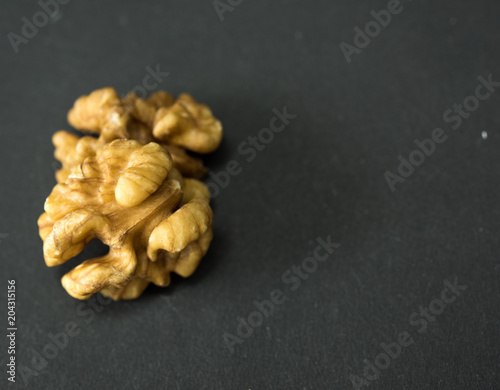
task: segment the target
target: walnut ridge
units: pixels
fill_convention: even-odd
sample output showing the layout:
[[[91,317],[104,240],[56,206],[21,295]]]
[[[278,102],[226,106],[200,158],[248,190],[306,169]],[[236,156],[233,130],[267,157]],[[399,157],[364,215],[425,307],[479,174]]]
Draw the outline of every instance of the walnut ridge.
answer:
[[[139,297],[150,282],[162,287],[169,285],[171,271],[186,278],[192,274],[207,251],[212,239],[212,211],[209,204],[209,190],[199,179],[207,172],[200,159],[190,155],[186,150],[204,153],[212,152],[221,142],[222,128],[207,106],[198,104],[188,95],[181,95],[178,100],[163,92],[158,92],[145,99],[140,99],[131,93],[121,100],[113,88],[105,88],[78,99],[68,115],[69,122],[78,129],[98,135],[79,137],[63,130],[54,134],[55,156],[63,165],[56,174],[57,184],[45,202],[44,211],[38,222],[45,260],[48,266],[59,265],[80,253],[91,240],[97,238],[110,247],[107,255],[85,261],[62,277],[62,284],[69,294],[78,299],[85,299],[98,292],[114,299],[131,299]]]

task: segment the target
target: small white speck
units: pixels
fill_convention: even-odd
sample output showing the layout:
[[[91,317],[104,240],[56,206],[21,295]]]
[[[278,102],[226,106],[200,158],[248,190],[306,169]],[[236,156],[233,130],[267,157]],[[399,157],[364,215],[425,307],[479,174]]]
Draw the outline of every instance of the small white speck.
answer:
[[[484,130],[481,134],[481,135],[484,141],[485,140],[488,138],[488,133],[485,131]]]

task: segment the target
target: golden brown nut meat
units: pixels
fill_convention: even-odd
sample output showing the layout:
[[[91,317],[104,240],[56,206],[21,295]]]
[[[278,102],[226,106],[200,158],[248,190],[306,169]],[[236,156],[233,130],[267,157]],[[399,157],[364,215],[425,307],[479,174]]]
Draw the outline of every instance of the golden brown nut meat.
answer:
[[[61,162],[62,168],[56,172],[56,178],[59,184],[66,181],[72,169],[83,162],[85,158],[90,157],[95,155],[97,150],[102,146],[98,139],[90,136],[80,138],[66,131],[59,131],[53,135],[52,140],[55,147],[54,157]]]
[[[94,133],[98,133],[108,119],[108,114],[113,107],[120,104],[120,99],[114,88],[106,87],[92,92],[92,93],[87,96],[82,96],[75,102],[74,107],[68,112],[68,122],[73,126],[78,129]]]
[[[103,88],[81,97],[77,100],[68,115],[68,122],[77,129],[94,133],[99,135],[99,147],[115,139],[134,139],[144,145],[150,142],[155,142],[163,146],[171,153],[174,165],[186,177],[201,178],[205,176],[208,170],[203,166],[203,162],[198,158],[187,153],[185,149],[199,153],[208,153],[214,151],[220,143],[222,135],[222,127],[219,121],[215,119],[207,106],[197,103],[190,95],[182,94],[176,102],[170,94],[162,91],[154,93],[146,99],[141,99],[132,93],[121,99],[113,88]],[[75,147],[71,144],[62,145],[58,146],[63,149],[71,149]]]
[[[169,285],[171,271],[185,277],[192,274],[208,249],[212,236],[212,212],[209,205],[209,194],[205,185],[194,179],[186,179],[173,167],[170,156],[163,147],[155,143],[150,143],[144,146],[134,140],[116,140],[97,149],[93,149],[86,137],[77,142],[63,133],[55,136],[55,142],[63,141],[74,146],[75,150],[86,148],[90,155],[77,164],[59,149],[60,158],[72,166],[69,172],[64,171],[65,181],[56,185],[45,203],[45,212],[38,220],[40,235],[44,242],[44,253],[46,264],[52,266],[61,264],[80,253],[94,237],[109,245],[109,253],[105,256],[85,261],[63,277],[62,284],[69,294],[76,298],[84,299],[99,291],[104,295],[117,299],[132,299],[138,297],[150,282],[162,286]]]
[[[220,144],[222,137],[222,127],[221,122],[214,118],[212,113],[208,106],[197,103],[189,94],[182,94],[175,103],[170,107],[160,108],[156,114],[153,130],[153,134],[156,139],[176,145],[198,153],[209,153],[215,150]]]
[[[56,178],[58,183],[65,182],[72,168],[82,163],[85,158],[95,155],[96,151],[106,144],[102,139],[89,136],[80,138],[73,134],[63,130],[55,133],[52,140],[55,147],[54,157],[61,162],[62,166],[56,173]],[[169,153],[172,159],[174,167],[184,176],[190,178],[201,179],[206,176],[208,170],[203,164],[202,160],[189,155],[182,148],[166,144],[160,144]]]

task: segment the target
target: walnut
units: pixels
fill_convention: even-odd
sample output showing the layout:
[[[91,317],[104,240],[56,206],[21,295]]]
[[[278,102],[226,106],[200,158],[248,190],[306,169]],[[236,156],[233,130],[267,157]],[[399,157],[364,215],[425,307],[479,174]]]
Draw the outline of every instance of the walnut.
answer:
[[[55,147],[54,157],[61,162],[62,168],[56,172],[56,178],[59,184],[66,181],[73,167],[80,165],[86,157],[94,156],[96,152],[103,144],[96,138],[87,136],[80,138],[66,131],[59,131],[51,138]]]
[[[41,237],[44,241],[44,255],[47,266],[56,266],[79,254],[92,239],[97,238],[109,246],[109,253],[105,256],[87,260],[63,276],[62,283],[69,294],[78,299],[85,299],[98,292],[115,299],[133,299],[140,295],[150,282],[163,287],[170,283],[170,273],[174,272],[184,277],[191,275],[206,252],[212,239],[212,213],[209,203],[209,193],[207,187],[196,179],[184,178],[173,165],[170,155],[165,148],[154,142],[143,145],[139,141],[118,139],[102,145],[98,139],[90,137],[79,138],[60,131],[53,137],[57,148],[56,153],[63,163],[63,168],[58,175],[59,182],[45,202],[45,213],[40,216],[38,223]],[[81,116],[90,129],[98,121],[86,116]],[[70,153],[59,145],[73,145]],[[90,104],[88,100],[84,103],[86,110]],[[110,101],[108,95],[100,100]]]
[[[90,95],[81,97],[76,101],[74,107],[68,112],[68,122],[78,129],[93,132],[99,132],[108,118],[108,114],[112,108],[120,103],[119,97],[113,88],[108,87],[93,91]]]
[[[58,265],[77,255],[95,237],[109,246],[110,250],[106,256],[85,261],[62,278],[63,285],[73,297],[84,299],[99,291],[104,295],[117,299],[130,299],[138,297],[150,282],[163,287],[170,283],[170,272],[186,277],[191,275],[206,252],[212,239],[212,213],[209,203],[209,192],[205,185],[195,179],[204,177],[208,171],[200,159],[189,154],[187,150],[202,153],[212,152],[219,144],[222,136],[222,128],[207,106],[199,104],[189,95],[183,94],[176,100],[166,92],[156,92],[146,99],[141,99],[132,93],[121,99],[113,88],[102,88],[78,99],[68,114],[68,121],[77,129],[99,135],[79,137],[65,131],[59,131],[53,137],[56,158],[62,163],[62,168],[55,174],[58,182],[45,204],[45,212],[38,220],[41,237],[44,241],[44,256],[48,266]]]
[[[172,106],[160,108],[156,114],[154,122],[153,133],[154,137],[159,140],[166,141],[172,144],[200,153],[209,153],[215,150],[219,146],[222,135],[222,127],[220,122],[214,118],[210,109],[206,105],[198,104],[189,94],[182,94]]]
[[[222,127],[219,121],[213,117],[212,113],[207,106],[197,103],[190,95],[182,94],[176,101],[172,96],[164,92],[156,92],[146,99],[140,99],[134,94],[129,94],[121,100],[113,88],[108,87],[93,92],[89,95],[80,97],[75,103],[68,115],[68,122],[77,129],[100,135],[97,148],[115,139],[134,139],[144,145],[150,142],[156,142],[168,150],[172,157],[174,165],[184,176],[198,178],[204,177],[208,171],[203,165],[201,159],[192,156],[185,151],[189,150],[198,153],[209,153],[215,150],[221,142],[222,134]],[[56,146],[60,151],[56,151],[56,157],[64,155],[74,155],[75,141],[69,137],[60,137],[60,141]],[[67,157],[63,163],[63,169],[71,167],[71,163]],[[57,175],[64,177],[64,172]]]

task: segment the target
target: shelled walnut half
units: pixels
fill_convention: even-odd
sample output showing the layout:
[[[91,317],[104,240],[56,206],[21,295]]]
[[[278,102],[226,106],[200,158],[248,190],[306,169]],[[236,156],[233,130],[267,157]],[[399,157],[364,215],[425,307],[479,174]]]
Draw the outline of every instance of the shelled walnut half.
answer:
[[[171,271],[187,278],[191,275],[206,252],[212,239],[212,213],[209,203],[209,193],[205,185],[196,179],[184,179],[173,166],[169,155],[159,144],[151,143],[144,146],[134,140],[115,140],[99,149],[94,156],[85,158],[81,165],[73,167],[65,182],[56,185],[45,204],[45,212],[39,219],[40,236],[44,241],[44,256],[48,266],[59,265],[80,253],[94,237],[109,246],[109,253],[105,256],[85,261],[64,276],[61,282],[69,294],[76,298],[85,299],[98,292],[116,299],[132,299],[138,297],[150,282],[160,286],[169,285]]]

